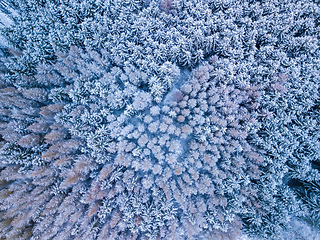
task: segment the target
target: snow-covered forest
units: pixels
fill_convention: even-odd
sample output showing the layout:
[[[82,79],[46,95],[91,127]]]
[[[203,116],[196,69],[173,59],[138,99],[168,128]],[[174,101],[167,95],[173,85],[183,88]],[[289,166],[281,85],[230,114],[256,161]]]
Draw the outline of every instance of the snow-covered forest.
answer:
[[[320,240],[320,3],[316,0],[0,0],[0,239],[46,240],[137,239],[208,240],[233,239]]]

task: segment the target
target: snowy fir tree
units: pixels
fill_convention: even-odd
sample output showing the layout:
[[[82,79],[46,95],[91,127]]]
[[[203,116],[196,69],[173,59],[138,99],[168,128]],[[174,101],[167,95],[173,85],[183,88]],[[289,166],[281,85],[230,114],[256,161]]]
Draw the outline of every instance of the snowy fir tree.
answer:
[[[170,239],[175,240],[206,239],[320,239],[320,15],[320,2],[315,0],[64,0],[0,0],[0,239],[47,240],[92,239]]]

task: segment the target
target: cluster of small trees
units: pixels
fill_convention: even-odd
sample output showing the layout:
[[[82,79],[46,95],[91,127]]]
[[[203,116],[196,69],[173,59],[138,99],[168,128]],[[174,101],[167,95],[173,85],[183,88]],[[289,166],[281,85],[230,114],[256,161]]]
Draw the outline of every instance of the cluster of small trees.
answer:
[[[297,225],[304,221],[319,232],[320,208],[320,174],[319,53],[320,7],[312,1],[281,1],[177,0],[58,1],[54,0],[0,1],[0,10],[12,18],[12,25],[1,29],[10,46],[0,48],[0,233],[1,239],[235,239],[245,232],[254,238],[279,239],[294,236]]]

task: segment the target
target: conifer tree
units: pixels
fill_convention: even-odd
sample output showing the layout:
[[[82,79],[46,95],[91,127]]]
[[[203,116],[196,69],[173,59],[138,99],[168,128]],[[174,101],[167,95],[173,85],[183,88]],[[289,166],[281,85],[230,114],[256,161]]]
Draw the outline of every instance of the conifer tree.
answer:
[[[0,0],[0,12],[10,20],[1,25],[1,36],[7,40],[0,44],[0,223],[0,239],[237,239],[244,233],[255,239],[291,239],[319,237],[320,198],[319,75],[319,5],[316,1],[195,0],[156,0],[112,1]],[[306,229],[297,235],[300,228]]]

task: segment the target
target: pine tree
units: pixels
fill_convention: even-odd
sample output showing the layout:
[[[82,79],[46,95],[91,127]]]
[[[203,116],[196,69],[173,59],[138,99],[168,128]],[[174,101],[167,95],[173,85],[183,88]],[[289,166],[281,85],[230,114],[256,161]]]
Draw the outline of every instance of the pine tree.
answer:
[[[313,1],[217,1],[177,0],[98,1],[86,0],[74,1],[0,0],[0,11],[10,19],[10,24],[0,27],[6,42],[0,50],[0,228],[6,239],[234,239],[244,232],[255,239],[294,239],[298,226],[310,226],[319,233],[319,42],[319,5]]]

